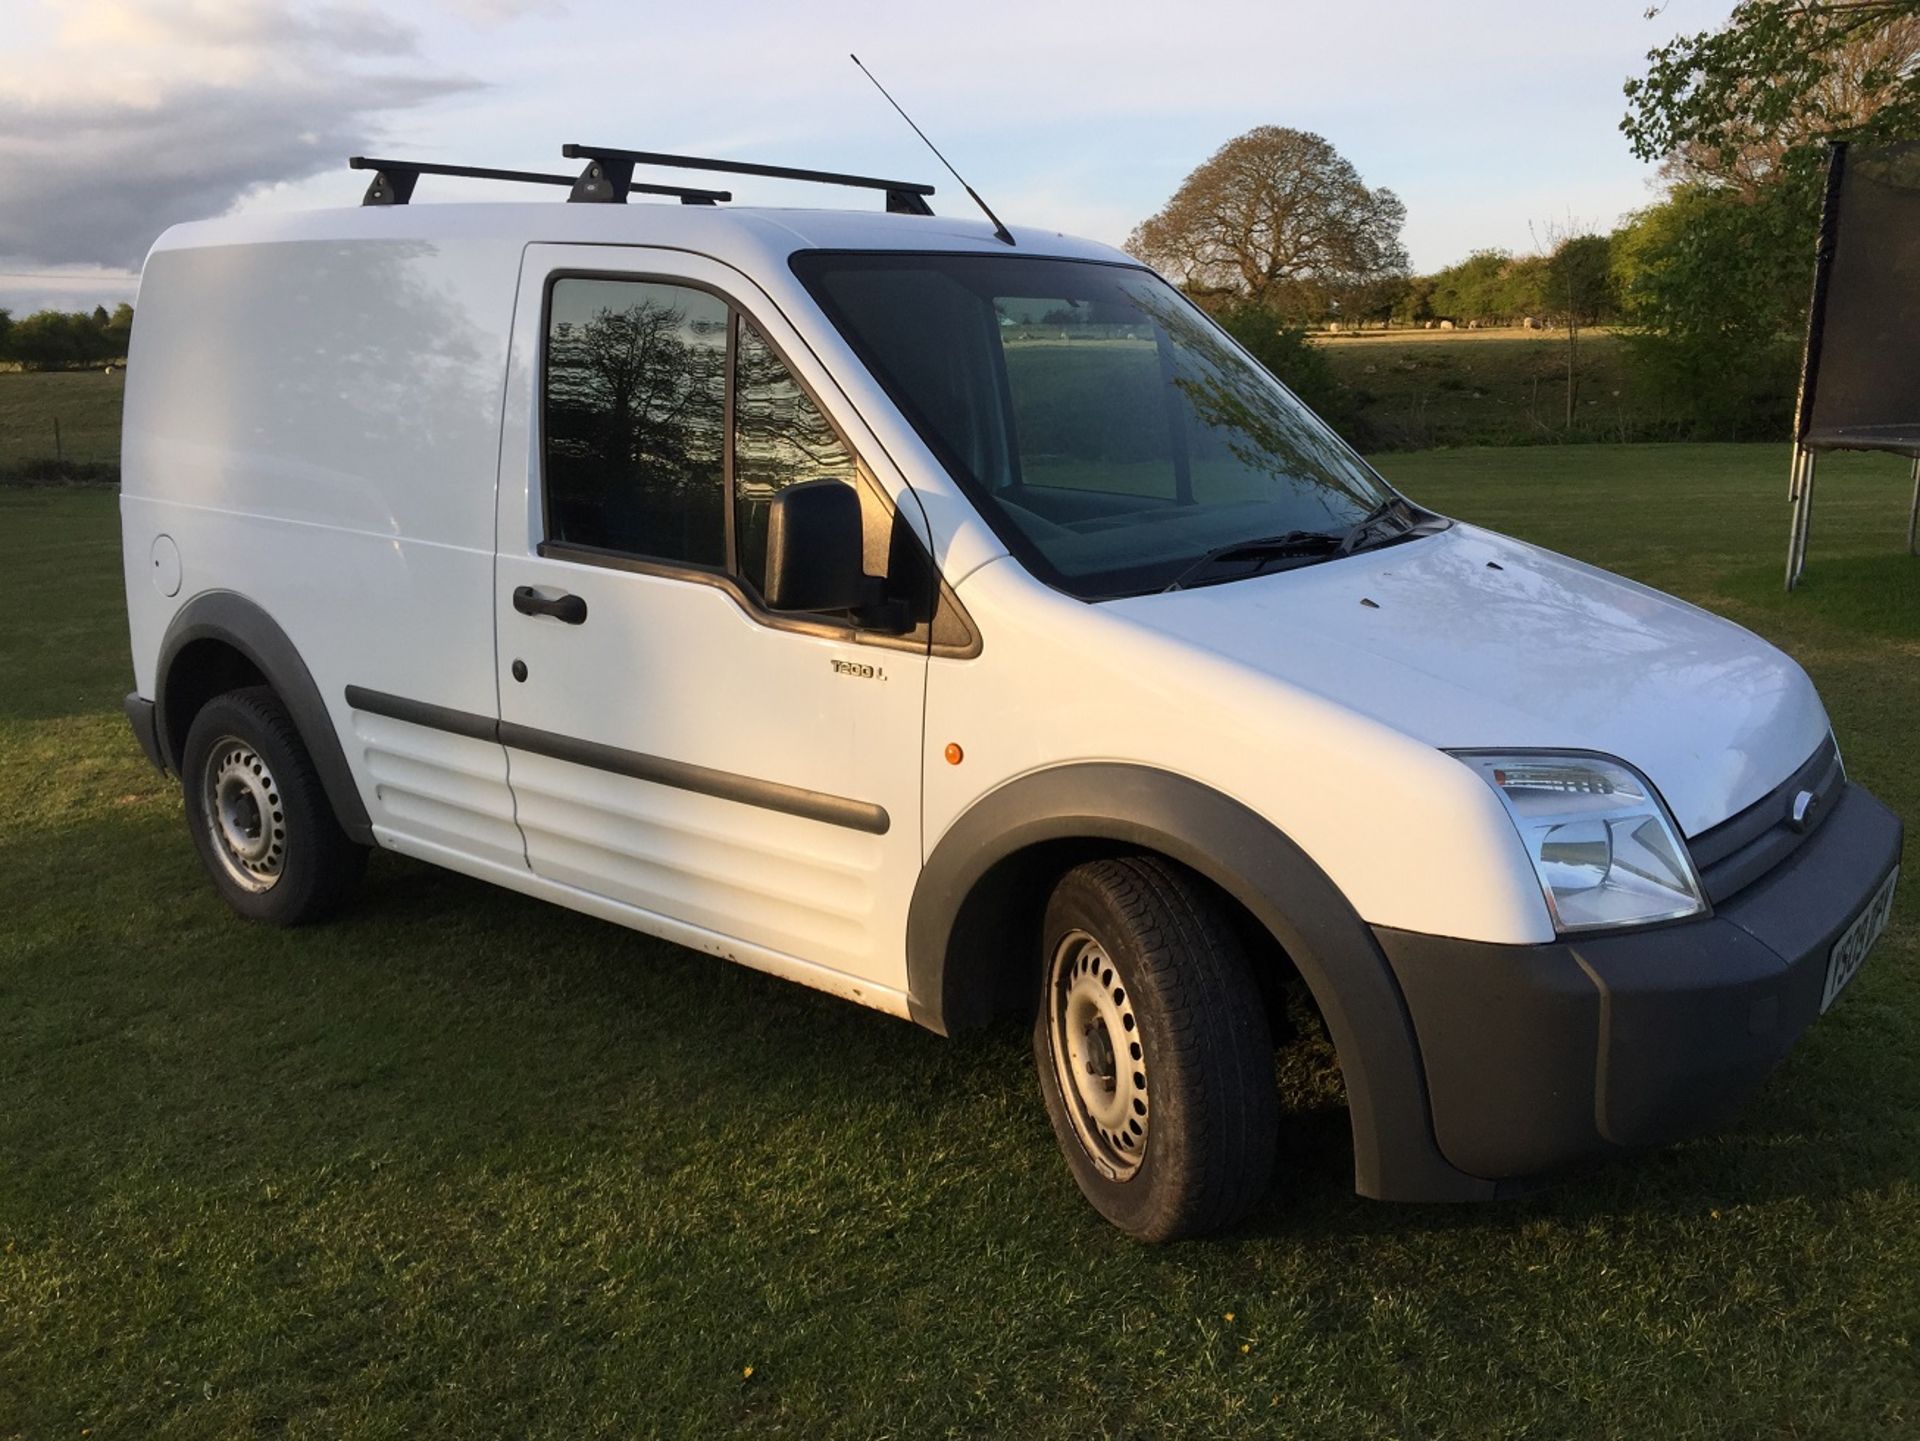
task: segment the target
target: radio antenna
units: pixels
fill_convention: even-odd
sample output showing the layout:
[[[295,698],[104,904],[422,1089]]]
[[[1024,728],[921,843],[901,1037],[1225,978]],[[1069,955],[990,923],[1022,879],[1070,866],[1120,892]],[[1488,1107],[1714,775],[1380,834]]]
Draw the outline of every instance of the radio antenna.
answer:
[[[855,64],[950,173],[993,224],[996,237],[1009,246],[1015,246],[1014,237],[982,198],[966,181],[891,95],[855,55],[849,54]]]

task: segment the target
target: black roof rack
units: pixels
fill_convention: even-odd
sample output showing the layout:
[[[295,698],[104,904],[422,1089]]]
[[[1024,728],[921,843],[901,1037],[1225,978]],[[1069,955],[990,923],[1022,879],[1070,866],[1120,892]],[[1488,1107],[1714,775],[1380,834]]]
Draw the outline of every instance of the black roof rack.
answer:
[[[568,199],[576,202],[623,203],[627,189],[641,189],[630,182],[636,164],[768,177],[806,182],[885,191],[887,212],[930,216],[932,212],[924,197],[935,194],[933,186],[918,183],[738,161],[709,159],[569,143],[562,147],[563,156],[589,160]]]
[[[348,162],[350,169],[376,171],[362,201],[362,206],[408,205],[419,176],[423,174],[441,175],[573,187],[577,179],[570,175],[353,156]],[[629,192],[675,197],[683,204],[708,205],[732,200],[731,192],[634,183],[628,182]]]

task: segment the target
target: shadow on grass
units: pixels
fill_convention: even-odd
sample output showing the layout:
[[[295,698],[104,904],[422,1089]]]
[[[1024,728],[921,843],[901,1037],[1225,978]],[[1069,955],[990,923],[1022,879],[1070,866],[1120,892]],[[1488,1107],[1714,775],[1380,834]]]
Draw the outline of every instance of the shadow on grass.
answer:
[[[215,898],[176,822],[105,818],[0,842],[15,922],[13,957],[0,976],[15,1046],[13,1105],[25,1131],[64,1139],[26,1163],[70,1205],[87,1193],[52,1174],[172,1159],[211,1180],[369,1152],[399,1154],[424,1171],[501,1165],[524,1137],[619,1153],[639,1145],[642,1165],[705,1164],[700,1140],[739,1129],[748,1152],[769,1132],[819,1152],[808,1166],[848,1165],[848,1148],[911,1156],[935,1146],[963,1173],[992,1172],[1006,1145],[1049,1147],[1023,1025],[1011,1020],[951,1042],[819,993],[402,857],[377,853],[355,907],[328,927],[274,932],[233,920]],[[1637,1217],[1680,1218],[1790,1197],[1837,1212],[1855,1192],[1920,1180],[1911,1128],[1920,1107],[1915,1081],[1893,1069],[1898,1046],[1872,1045],[1872,1014],[1826,1020],[1725,1131],[1673,1149],[1618,1160],[1523,1199],[1478,1206],[1393,1207],[1354,1197],[1347,1113],[1329,1079],[1333,1062],[1323,1037],[1303,1027],[1279,1058],[1284,1110],[1280,1176],[1262,1208],[1222,1244],[1276,1239],[1309,1246],[1365,1237],[1516,1233],[1545,1219],[1564,1225]],[[1039,1215],[1074,1201],[1062,1166],[1041,1165],[996,1178],[1015,1212]]]
[[[1711,1217],[1736,1207],[1798,1199],[1815,1213],[1846,1210],[1859,1192],[1920,1183],[1915,1121],[1920,1115],[1920,1090],[1901,1061],[1897,1038],[1878,1033],[1893,1023],[1865,997],[1853,997],[1863,1013],[1849,1016],[1844,1007],[1814,1026],[1736,1115],[1719,1128],[1669,1147],[1625,1154],[1570,1170],[1519,1196],[1474,1205],[1395,1205],[1368,1201],[1351,1193],[1352,1157],[1346,1109],[1322,1104],[1288,1111],[1283,1120],[1281,1180],[1260,1210],[1227,1240],[1292,1239],[1457,1233],[1511,1233],[1547,1219],[1563,1226],[1639,1218],[1659,1221]],[[1886,968],[1895,958],[1883,953],[1875,957]]]
[[[1546,1218],[1573,1223],[1637,1215],[1685,1217],[1791,1197],[1838,1207],[1859,1190],[1920,1180],[1920,1160],[1911,1131],[1920,1091],[1906,1075],[1889,1076],[1891,1049],[1847,1021],[1843,1010],[1808,1035],[1733,1119],[1720,1129],[1674,1147],[1627,1155],[1559,1177],[1530,1194],[1479,1206],[1404,1206],[1371,1202],[1353,1194],[1350,1122],[1343,1098],[1323,1078],[1337,1064],[1323,1031],[1300,1025],[1278,1058],[1283,1098],[1280,1171],[1271,1196],[1235,1236],[1301,1239],[1465,1231],[1512,1232]],[[814,992],[524,898],[510,896],[513,931],[570,938],[582,970],[573,979],[607,1000],[652,1013],[672,1007],[697,1050],[762,1055],[799,1111],[845,1103],[850,1081],[875,1103],[908,1096],[933,1109],[924,1116],[935,1131],[959,1130],[958,1109],[942,1114],[954,1079],[991,1087],[1031,1111],[1038,1145],[1049,1139],[1032,1079],[1028,1025],[1015,1017],[947,1041]],[[407,912],[427,926],[453,896],[419,882],[425,868],[398,862],[388,873],[395,894],[362,912],[383,931]],[[820,1069],[794,1069],[784,1037],[813,1036],[832,1061]],[[493,888],[449,874],[451,890],[495,896]]]

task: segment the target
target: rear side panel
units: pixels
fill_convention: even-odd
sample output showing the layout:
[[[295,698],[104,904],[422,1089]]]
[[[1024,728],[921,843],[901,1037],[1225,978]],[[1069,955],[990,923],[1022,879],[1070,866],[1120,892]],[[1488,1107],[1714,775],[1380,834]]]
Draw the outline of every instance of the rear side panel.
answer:
[[[425,745],[393,724],[351,714],[343,690],[351,683],[491,716],[497,714],[492,639],[492,526],[506,345],[519,247],[501,240],[432,241],[417,239],[307,241],[156,249],[144,273],[126,397],[122,511],[137,689],[153,698],[163,637],[177,610],[206,590],[231,590],[258,605],[285,631],[313,676],[375,824],[500,859],[522,859],[500,748],[490,741],[438,736]],[[170,565],[153,566],[156,545]]]

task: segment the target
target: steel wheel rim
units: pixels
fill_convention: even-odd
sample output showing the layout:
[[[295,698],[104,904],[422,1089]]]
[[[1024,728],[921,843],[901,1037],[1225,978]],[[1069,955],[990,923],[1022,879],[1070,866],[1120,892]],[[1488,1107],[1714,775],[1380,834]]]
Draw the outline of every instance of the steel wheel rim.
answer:
[[[244,890],[257,893],[272,889],[283,873],[286,855],[286,819],[280,791],[263,757],[245,742],[230,736],[221,738],[210,751],[203,779],[204,813],[214,852],[229,878]]]
[[[1048,988],[1049,1036],[1057,1082],[1077,1139],[1097,1168],[1110,1180],[1126,1180],[1138,1170],[1145,1158],[1149,1118],[1148,1079],[1144,1047],[1132,1001],[1103,946],[1089,933],[1075,930],[1062,939],[1051,959]]]

